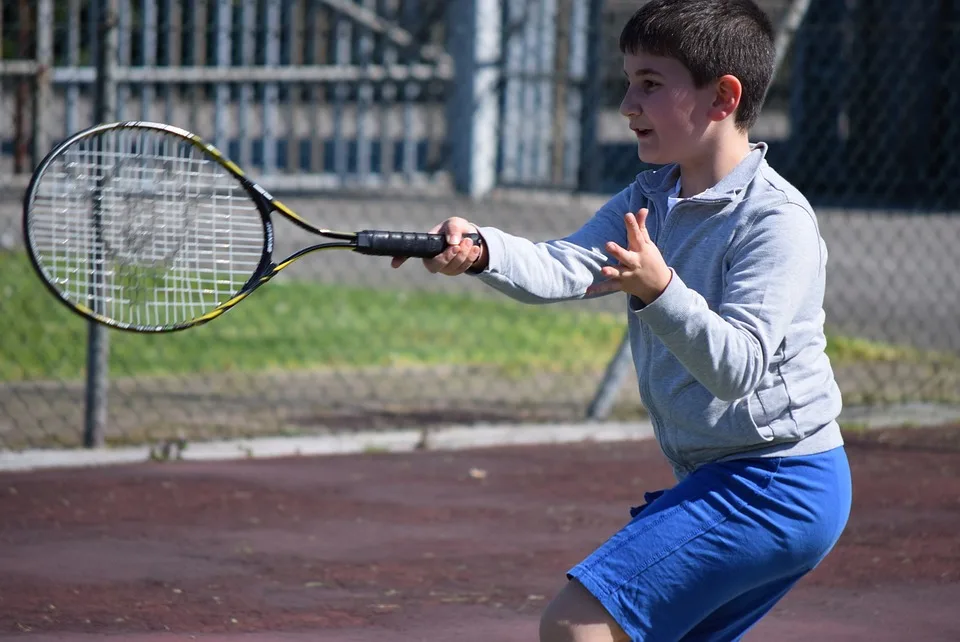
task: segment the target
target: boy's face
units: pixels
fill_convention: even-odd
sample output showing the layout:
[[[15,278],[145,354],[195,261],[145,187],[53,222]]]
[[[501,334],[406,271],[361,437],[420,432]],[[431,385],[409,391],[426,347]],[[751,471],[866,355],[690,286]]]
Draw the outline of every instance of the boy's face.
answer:
[[[702,140],[711,122],[709,115],[715,96],[713,82],[697,90],[690,73],[682,63],[675,59],[640,53],[624,55],[623,69],[628,83],[619,111],[627,118],[638,142],[638,155],[643,162],[654,164],[682,163],[692,161],[698,153],[698,142]]]

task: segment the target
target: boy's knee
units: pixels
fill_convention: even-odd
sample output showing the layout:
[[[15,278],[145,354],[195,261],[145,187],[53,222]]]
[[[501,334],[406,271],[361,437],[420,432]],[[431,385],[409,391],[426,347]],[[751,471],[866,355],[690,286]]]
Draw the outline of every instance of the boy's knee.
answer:
[[[630,640],[597,599],[576,580],[571,580],[549,604],[540,618],[539,635],[540,642],[628,642]]]

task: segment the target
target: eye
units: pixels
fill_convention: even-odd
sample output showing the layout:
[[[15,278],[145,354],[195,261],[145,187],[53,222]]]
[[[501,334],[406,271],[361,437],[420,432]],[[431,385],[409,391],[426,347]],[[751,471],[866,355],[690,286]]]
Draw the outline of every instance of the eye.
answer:
[[[643,90],[648,92],[653,90],[658,87],[659,87],[660,83],[652,80],[647,79],[647,80],[642,81],[641,86]]]

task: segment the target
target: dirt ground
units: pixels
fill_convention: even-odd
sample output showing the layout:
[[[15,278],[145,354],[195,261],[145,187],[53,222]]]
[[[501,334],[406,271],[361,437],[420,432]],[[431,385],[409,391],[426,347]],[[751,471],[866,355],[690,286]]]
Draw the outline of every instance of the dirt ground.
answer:
[[[535,641],[539,612],[564,581],[563,573],[624,522],[630,505],[640,504],[644,492],[673,482],[655,443],[646,441],[476,450],[205,463],[180,462],[0,475],[0,639],[40,641],[121,639],[136,642],[186,640],[262,642],[458,640]],[[959,426],[846,433],[854,475],[854,508],[848,528],[834,552],[750,633],[747,641],[960,641],[960,430]]]

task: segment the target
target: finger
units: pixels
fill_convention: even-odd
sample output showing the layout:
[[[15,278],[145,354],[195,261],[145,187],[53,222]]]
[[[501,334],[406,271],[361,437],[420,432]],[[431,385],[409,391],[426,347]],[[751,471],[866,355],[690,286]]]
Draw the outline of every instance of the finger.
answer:
[[[448,247],[442,252],[434,257],[422,259],[422,263],[427,270],[432,273],[437,273],[441,272],[453,257],[454,253],[449,242],[451,231],[451,226],[456,226],[455,217],[445,220],[429,229],[428,234],[440,234],[447,237]],[[456,243],[451,246],[455,247]]]
[[[478,244],[474,244],[473,240],[469,238],[464,238],[461,242],[461,252],[465,265],[465,269],[469,269],[479,258],[481,253],[481,246]]]
[[[469,239],[463,239],[460,244],[451,249],[455,252],[441,271],[443,274],[453,276],[460,274],[470,267],[471,263],[469,259],[472,243]]]
[[[432,273],[439,273],[443,271],[448,263],[452,260],[460,246],[448,246],[444,251],[431,258],[423,258],[422,263],[427,270]]]
[[[631,251],[620,246],[616,243],[611,241],[606,244],[606,248],[609,254],[620,262],[629,265],[633,254]]]
[[[639,222],[636,216],[631,213],[627,213],[624,218],[627,232],[628,242],[628,246],[632,249],[638,249],[644,243],[645,239]]]
[[[642,234],[643,240],[647,242],[652,242],[650,238],[649,233],[647,229],[646,222],[649,212],[647,208],[641,208],[637,214],[637,222]]]
[[[636,217],[638,224],[641,228],[645,226],[645,222],[648,214],[648,208],[642,208],[637,212]]]
[[[586,295],[603,294],[620,291],[622,290],[621,283],[617,280],[610,280],[594,284],[588,287],[586,291]]]
[[[452,276],[461,274],[470,269],[479,258],[481,253],[481,247],[473,243],[472,239],[468,238],[464,238],[459,245],[459,251],[444,269],[444,273]]]
[[[450,245],[458,245],[465,235],[475,231],[475,226],[465,219],[458,217],[450,217],[444,224],[444,232],[446,236],[447,243]]]
[[[407,259],[406,257],[393,257],[391,261],[391,267],[395,269],[401,267]]]
[[[434,257],[429,259],[423,259],[423,262],[428,271],[432,273],[438,273],[446,275],[456,275],[466,270],[470,264],[466,260],[466,252],[463,245],[473,243],[468,239],[464,239],[461,244],[449,246],[441,253]]]
[[[431,231],[431,233],[438,233],[444,235],[448,246],[454,246],[460,243],[463,233],[460,226],[455,218],[446,220],[438,229]]]
[[[606,266],[601,269],[601,274],[609,279],[614,279],[619,278],[622,274],[619,268],[610,266]]]
[[[433,274],[439,273],[443,268],[446,262],[442,262],[435,257],[430,259],[422,259],[422,262],[427,271]]]

